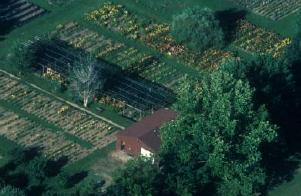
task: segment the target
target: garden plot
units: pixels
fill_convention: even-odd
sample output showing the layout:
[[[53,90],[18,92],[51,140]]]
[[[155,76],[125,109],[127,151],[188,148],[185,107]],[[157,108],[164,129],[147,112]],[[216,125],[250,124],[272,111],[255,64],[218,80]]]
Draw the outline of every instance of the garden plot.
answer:
[[[231,58],[234,56],[230,53],[219,50],[209,50],[204,53],[199,54],[192,51],[186,48],[182,45],[176,42],[170,35],[170,25],[167,24],[154,22],[149,19],[145,19],[143,20],[136,15],[132,13],[125,7],[121,5],[109,3],[105,3],[102,7],[87,14],[87,20],[92,22],[97,25],[108,28],[112,31],[118,32],[122,34],[128,38],[138,40],[143,42],[148,46],[157,50],[163,53],[177,58],[178,60],[198,69],[208,68],[214,68],[221,64],[225,59]],[[213,54],[214,57],[209,56]],[[215,53],[219,55],[214,55]]]
[[[169,105],[174,95],[165,87],[159,85],[160,82],[171,88],[172,87],[171,82],[184,75],[162,63],[158,59],[151,56],[140,55],[138,60],[133,61],[126,67],[121,67],[124,69],[123,74],[119,76],[123,79],[114,80],[110,82],[111,86],[105,92],[106,96],[110,96],[118,102],[123,102],[122,107],[117,107],[118,111],[128,118],[138,119],[133,116],[141,116],[139,112],[144,111],[142,112],[148,111]],[[76,54],[69,51],[73,51],[59,42],[57,41],[53,44],[47,44],[39,47],[41,48],[38,53],[38,57],[36,61],[36,64],[43,69],[43,75],[47,77],[63,83],[65,77],[68,76],[73,61],[77,59]],[[125,53],[121,51],[117,53],[117,57],[124,56]],[[149,82],[140,82],[144,80],[139,76],[144,76]],[[106,101],[105,103],[116,106],[115,102],[110,102]],[[120,58],[116,58],[115,62],[121,60]],[[47,100],[45,103],[40,104],[47,106]],[[125,77],[127,81],[122,81]],[[139,115],[136,114],[138,109]],[[37,100],[41,100],[40,96]],[[26,108],[26,111],[31,108]]]
[[[291,42],[292,41],[288,38],[282,38],[277,34],[256,26],[252,24],[245,20],[239,20],[238,23],[237,33],[236,33],[234,42],[233,44],[237,47],[248,52],[260,54],[269,54],[273,56],[274,57],[280,57],[283,53],[285,49]]]
[[[72,22],[63,25],[59,25],[55,33],[58,39],[65,41],[74,47],[80,48],[92,53],[96,55],[96,57],[104,59],[111,63],[115,64],[119,66],[123,69],[132,73],[135,72],[147,79],[164,85],[168,85],[174,80],[183,75],[183,73],[179,72],[170,65],[168,65],[159,59],[152,56],[133,47],[128,47],[126,44],[118,42],[90,30],[82,27],[76,23]]]
[[[65,132],[73,135],[83,140],[88,142],[94,146],[92,147],[100,149],[107,145],[111,143],[115,140],[115,135],[118,129],[112,125],[102,120],[96,119],[85,113],[71,106],[65,104],[60,101],[51,98],[35,90],[30,89],[29,87],[21,83],[2,74],[0,78],[0,100],[6,100],[18,105],[23,110],[42,119],[59,127]]]
[[[58,39],[59,39],[66,42],[76,48],[80,48],[87,51],[88,52],[94,53],[97,57],[103,57],[110,53],[111,53],[116,50],[123,48],[124,46],[123,44],[116,42],[103,36],[101,36],[95,32],[88,29],[80,26],[77,23],[71,22],[65,25],[59,25],[54,33]]]
[[[271,18],[273,20],[278,20],[300,9],[301,5],[301,0],[235,0],[234,2],[252,11],[257,14]]]
[[[18,115],[12,112],[8,111],[1,107],[0,108],[0,114],[1,112],[0,121],[0,135],[5,137],[10,140],[15,142],[20,145],[26,148],[30,148],[34,147],[40,150],[50,159],[56,160],[62,158],[67,158],[69,163],[71,163],[81,159],[90,154],[92,151],[91,149],[87,149],[74,142],[65,139],[62,134],[57,134],[27,119],[19,117]]]
[[[42,8],[26,0],[7,0],[5,1],[1,1],[0,4],[0,24],[5,25],[4,27],[11,26],[16,26],[27,22],[32,19],[37,17],[45,13],[46,11]]]

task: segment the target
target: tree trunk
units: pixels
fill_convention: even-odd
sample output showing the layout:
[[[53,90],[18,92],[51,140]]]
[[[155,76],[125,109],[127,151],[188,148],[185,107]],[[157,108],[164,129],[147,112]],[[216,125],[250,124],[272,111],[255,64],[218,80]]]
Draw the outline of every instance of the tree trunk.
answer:
[[[88,103],[88,101],[89,97],[87,96],[88,97],[84,97],[84,107],[87,107]]]

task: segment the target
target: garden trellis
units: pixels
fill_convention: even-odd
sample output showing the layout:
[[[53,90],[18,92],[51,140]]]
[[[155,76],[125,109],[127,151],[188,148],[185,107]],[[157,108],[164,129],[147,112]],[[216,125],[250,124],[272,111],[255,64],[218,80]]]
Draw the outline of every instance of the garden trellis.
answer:
[[[145,58],[145,55],[141,55],[142,60],[137,61],[142,65],[138,65],[136,61],[127,67],[123,67],[124,69],[121,74],[110,79],[110,85],[99,95],[101,96],[105,95],[117,100],[124,102],[127,107],[124,108],[125,111],[120,111],[123,115],[131,114],[130,109],[134,115],[126,116],[137,120],[137,119],[152,111],[171,104],[174,100],[175,95],[168,89],[162,85],[156,83],[139,77],[139,72],[143,72],[143,69],[150,68],[157,59],[152,59]],[[72,49],[61,41],[54,40],[53,42],[45,42],[36,37],[35,41],[26,42],[27,45],[32,45],[39,48],[37,53],[36,64],[38,69],[42,71],[44,75],[49,77],[47,74],[51,75],[50,78],[62,81],[67,78],[74,62],[79,60],[77,51]],[[54,70],[51,73],[48,69]]]

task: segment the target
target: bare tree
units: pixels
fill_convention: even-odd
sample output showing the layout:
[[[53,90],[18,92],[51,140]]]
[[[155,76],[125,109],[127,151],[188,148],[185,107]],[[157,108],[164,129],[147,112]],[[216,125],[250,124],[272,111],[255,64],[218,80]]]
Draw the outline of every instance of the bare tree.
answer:
[[[87,55],[89,56],[80,56],[78,61],[75,62],[72,70],[71,79],[72,83],[71,83],[73,90],[77,92],[79,96],[83,99],[83,103],[84,107],[87,107],[90,98],[91,98],[96,94],[97,90],[100,90],[103,86],[105,81],[105,77],[100,77],[101,75],[100,73],[102,69],[98,63],[96,59],[91,56]]]

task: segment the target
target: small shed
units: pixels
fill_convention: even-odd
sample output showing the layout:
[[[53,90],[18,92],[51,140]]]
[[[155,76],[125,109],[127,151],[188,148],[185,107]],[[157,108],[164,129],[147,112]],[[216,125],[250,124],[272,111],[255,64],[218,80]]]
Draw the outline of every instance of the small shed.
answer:
[[[163,108],[155,112],[151,115],[146,117],[140,121],[135,123],[131,126],[122,131],[117,134],[116,151],[123,151],[130,155],[135,156],[143,155],[149,157],[153,154],[159,150],[161,142],[159,129],[163,124],[175,119],[176,117],[176,112],[167,108]]]

